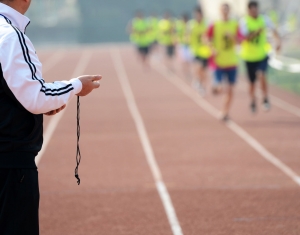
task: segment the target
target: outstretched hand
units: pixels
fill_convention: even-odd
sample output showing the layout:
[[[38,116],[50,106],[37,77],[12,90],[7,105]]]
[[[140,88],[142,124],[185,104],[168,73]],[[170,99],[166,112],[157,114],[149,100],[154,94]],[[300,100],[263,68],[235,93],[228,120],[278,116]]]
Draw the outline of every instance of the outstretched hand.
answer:
[[[66,105],[63,105],[61,108],[54,110],[48,112],[43,115],[52,116],[56,114],[57,114],[64,109],[65,109]]]
[[[82,90],[76,95],[79,96],[85,96],[87,95],[95,89],[99,88],[100,86],[100,82],[99,82],[102,78],[102,76],[100,75],[86,75],[78,77],[82,84]]]
[[[99,82],[102,78],[102,76],[98,75],[84,75],[77,78],[81,81],[82,85],[82,90],[76,95],[79,96],[85,96],[89,94],[91,91],[100,87],[100,82]],[[57,114],[64,109],[65,109],[66,105],[65,105],[60,108],[55,110],[49,111],[43,115],[52,116],[56,114]]]

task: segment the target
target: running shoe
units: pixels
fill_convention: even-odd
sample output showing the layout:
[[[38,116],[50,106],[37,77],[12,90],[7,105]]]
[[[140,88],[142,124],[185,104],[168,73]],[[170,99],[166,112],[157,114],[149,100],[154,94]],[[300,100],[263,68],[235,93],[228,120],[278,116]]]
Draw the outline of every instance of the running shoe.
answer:
[[[257,106],[255,101],[253,101],[250,106],[251,111],[252,113],[256,113],[257,111]]]
[[[271,105],[268,99],[266,97],[263,102],[263,105],[264,111],[268,112],[269,110],[270,112],[271,106]]]
[[[221,118],[221,121],[226,122],[228,122],[230,119],[229,115],[227,113],[225,116],[224,114]]]
[[[198,91],[200,94],[200,95],[204,97],[206,95],[206,91],[204,87],[200,84],[199,83]]]
[[[198,81],[192,81],[192,84],[191,85],[193,89],[198,90],[200,86],[200,82]]]
[[[206,95],[206,91],[204,87],[203,87],[199,81],[193,81],[192,84],[192,88],[200,93],[201,96],[205,96]]]

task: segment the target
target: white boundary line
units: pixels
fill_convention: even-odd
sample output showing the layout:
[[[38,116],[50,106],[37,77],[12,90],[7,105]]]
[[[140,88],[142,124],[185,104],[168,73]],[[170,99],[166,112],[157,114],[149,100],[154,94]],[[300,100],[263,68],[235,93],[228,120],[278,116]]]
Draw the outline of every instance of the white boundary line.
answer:
[[[294,181],[300,187],[300,177],[290,168],[282,162],[271,153],[263,146],[253,137],[249,134],[242,128],[239,125],[232,121],[227,121],[226,126],[236,134],[248,144],[262,156],[266,160],[275,166]],[[190,98],[199,106],[204,110],[217,119],[219,118],[219,111],[214,107],[210,103],[204,99],[196,92],[179,78],[176,74],[168,72],[167,70],[160,66],[154,65],[153,68],[165,77],[168,81],[174,85],[186,95]]]
[[[161,172],[158,165],[147,133],[142,117],[138,109],[130,84],[120,53],[117,49],[111,49],[111,55],[118,77],[120,83],[126,99],[128,107],[133,118],[136,126],[145,155],[153,176],[156,184],[156,187],[162,202],[170,224],[173,234],[174,235],[183,235],[183,233],[176,214],[175,209],[173,205],[169,194],[164,182],[162,178]]]
[[[36,165],[38,166],[46,150],[54,132],[55,131],[58,124],[67,108],[61,112],[53,117],[51,119],[44,133],[44,141],[42,149],[39,153],[35,159]],[[87,51],[85,52],[84,52],[79,61],[74,71],[72,76],[73,78],[83,74],[90,60],[92,55],[92,51]]]

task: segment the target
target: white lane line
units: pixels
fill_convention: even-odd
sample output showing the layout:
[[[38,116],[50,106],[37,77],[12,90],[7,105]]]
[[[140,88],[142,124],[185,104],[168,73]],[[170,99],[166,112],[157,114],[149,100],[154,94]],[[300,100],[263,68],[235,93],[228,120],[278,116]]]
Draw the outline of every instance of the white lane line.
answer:
[[[300,176],[296,174],[293,170],[282,162],[275,156],[271,153],[263,146],[253,137],[237,124],[232,121],[227,121],[226,126],[236,134],[248,144],[255,150],[266,160],[272,164],[293,180],[300,187]],[[153,65],[152,67],[165,77],[168,81],[174,85],[186,95],[190,98],[199,106],[208,113],[217,119],[219,119],[219,111],[207,101],[200,96],[200,95],[184,82],[176,74],[168,72],[163,66]]]
[[[47,73],[50,69],[51,69],[64,57],[65,53],[65,51],[63,50],[59,50],[51,56],[44,64],[43,62],[43,74]]]
[[[258,152],[268,161],[274,165],[278,168],[297,183],[300,187],[300,177],[291,169],[272,154],[266,149],[255,139],[238,125],[232,121],[228,121],[227,125],[230,129],[243,139],[253,148]]]
[[[45,131],[44,132],[44,141],[42,149],[39,153],[35,159],[36,165],[38,166],[46,150],[54,132],[59,122],[63,116],[67,108],[61,112],[53,117],[51,119]],[[80,75],[84,72],[90,60],[92,55],[92,51],[85,51],[81,57],[73,73],[72,78],[78,77]]]
[[[183,235],[183,233],[177,217],[175,209],[173,205],[168,191],[162,178],[161,172],[157,163],[146,129],[143,120],[136,103],[134,95],[132,91],[128,77],[120,54],[117,49],[111,49],[111,55],[118,77],[120,83],[125,96],[128,107],[133,118],[136,126],[145,155],[153,176],[156,184],[156,187],[164,207],[170,225],[173,233],[173,235]]]

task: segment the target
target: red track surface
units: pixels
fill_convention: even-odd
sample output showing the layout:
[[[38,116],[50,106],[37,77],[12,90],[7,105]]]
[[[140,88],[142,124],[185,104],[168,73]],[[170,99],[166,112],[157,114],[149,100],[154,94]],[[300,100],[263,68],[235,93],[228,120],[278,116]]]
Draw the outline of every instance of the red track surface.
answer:
[[[118,47],[139,109],[141,114],[162,175],[169,192],[184,235],[224,235],[262,235],[300,235],[300,187],[280,170],[265,160],[250,146],[222,123],[209,115],[159,73],[154,70],[145,71],[136,60],[135,55],[130,47]],[[101,89],[81,100],[81,146],[83,158],[80,168],[81,185],[77,186],[74,176],[76,141],[76,106],[75,99],[69,104],[52,137],[39,165],[41,199],[40,214],[41,235],[69,234],[76,235],[90,234],[113,235],[171,235],[172,233],[164,208],[159,196],[138,135],[136,127],[128,108],[114,65],[110,48],[94,47],[67,51],[55,67],[44,75],[47,81],[69,79],[84,51],[92,51],[92,57],[85,71],[86,74],[103,74]],[[300,145],[300,118],[275,106],[269,114],[261,112],[255,116],[249,114],[248,107],[248,98],[244,83],[240,83],[237,89],[232,115],[234,120],[269,151],[299,175],[300,171],[299,149]],[[300,108],[300,97],[288,93],[276,88],[272,88],[272,94]],[[40,50],[38,54],[43,62],[53,55],[57,50]],[[216,107],[220,107],[221,99],[208,95],[207,100]],[[45,130],[49,122],[49,118],[45,119]]]

